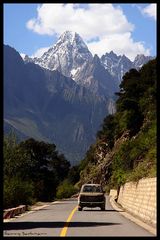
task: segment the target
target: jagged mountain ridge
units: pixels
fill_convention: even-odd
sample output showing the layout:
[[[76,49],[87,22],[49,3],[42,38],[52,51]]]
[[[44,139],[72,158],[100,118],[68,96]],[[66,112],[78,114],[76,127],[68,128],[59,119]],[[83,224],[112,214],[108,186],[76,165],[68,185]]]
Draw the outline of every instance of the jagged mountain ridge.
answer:
[[[83,40],[78,33],[70,31],[65,31],[59,38],[57,42],[50,48],[39,58],[30,58],[27,56],[25,56],[24,60],[33,62],[40,65],[42,67],[52,70],[57,70],[61,72],[65,76],[70,77],[79,84],[87,87],[91,87],[94,92],[99,89],[99,83],[101,86],[101,81],[95,81],[94,74],[91,70],[90,73],[88,70],[93,63],[95,58],[99,58],[100,63],[105,69],[107,73],[107,82],[109,82],[110,87],[110,91],[113,93],[116,89],[122,79],[123,76],[129,69],[134,68],[139,69],[142,65],[146,63],[154,57],[149,56],[145,56],[142,54],[138,54],[133,62],[128,58],[124,55],[117,55],[112,51],[109,53],[105,53],[100,59],[97,55],[93,56],[89,50],[86,43]],[[107,90],[108,86],[107,87],[102,84],[105,91]]]
[[[150,60],[154,59],[154,57],[150,56],[146,56],[142,54],[138,54],[135,58],[133,64],[133,66],[137,69],[141,68],[142,66]]]
[[[107,54],[102,55],[101,60],[102,65],[108,70],[111,75],[117,77],[119,83],[121,82],[123,75],[127,72],[132,68],[136,68],[137,70],[150,60],[154,58],[150,56],[145,56],[142,54],[138,54],[135,58],[133,62],[128,58],[124,55],[120,56],[122,55],[117,56],[112,50],[110,53],[105,53]]]

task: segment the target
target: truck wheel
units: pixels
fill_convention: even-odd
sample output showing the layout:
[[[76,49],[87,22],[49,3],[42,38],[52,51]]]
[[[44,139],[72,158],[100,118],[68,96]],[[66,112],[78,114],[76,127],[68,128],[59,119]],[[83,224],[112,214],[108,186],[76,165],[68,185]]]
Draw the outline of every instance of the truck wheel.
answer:
[[[101,209],[101,211],[105,211],[105,206],[102,206]]]
[[[78,206],[78,211],[82,211],[82,207]]]

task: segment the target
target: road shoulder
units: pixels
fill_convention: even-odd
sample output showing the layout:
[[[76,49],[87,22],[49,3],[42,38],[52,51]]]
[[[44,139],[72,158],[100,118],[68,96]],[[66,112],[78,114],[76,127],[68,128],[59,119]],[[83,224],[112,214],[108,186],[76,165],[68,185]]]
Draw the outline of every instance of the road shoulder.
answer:
[[[128,212],[119,204],[115,201],[115,197],[111,196],[110,195],[109,200],[113,208],[125,217],[132,221],[138,225],[142,227],[148,231],[156,236],[157,236],[157,232],[156,227],[154,227],[144,222],[136,217],[132,215]]]
[[[50,205],[59,203],[59,201],[53,201],[51,202],[36,202],[35,204],[28,206],[26,211],[23,213],[16,215],[13,217],[7,219],[3,219],[4,224],[6,222],[8,222],[13,221],[14,219],[22,217],[28,214],[30,214],[34,212],[49,206]]]

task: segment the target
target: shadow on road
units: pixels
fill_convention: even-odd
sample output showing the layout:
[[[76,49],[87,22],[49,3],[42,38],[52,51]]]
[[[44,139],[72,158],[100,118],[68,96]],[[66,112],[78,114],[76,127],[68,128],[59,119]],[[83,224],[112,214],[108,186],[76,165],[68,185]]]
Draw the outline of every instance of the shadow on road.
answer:
[[[62,228],[67,223],[62,221],[60,222],[12,222],[4,223],[3,226],[3,230],[23,230],[27,229],[42,228]],[[70,222],[69,225],[69,227],[87,227],[106,226],[115,225],[119,225],[122,223],[106,222]]]
[[[125,212],[122,210],[117,210],[119,211],[112,209],[106,209],[104,210],[96,209],[92,208],[94,209],[83,209],[83,211],[87,211],[85,212],[89,211],[93,212],[91,211],[96,212],[94,211],[103,212]],[[53,209],[51,208],[45,208],[41,209],[32,209],[32,211],[45,211],[48,210],[46,211],[50,210],[53,211]]]
[[[123,210],[119,210],[109,209],[102,210],[96,209],[83,209],[83,211],[93,211],[106,212],[125,212]]]

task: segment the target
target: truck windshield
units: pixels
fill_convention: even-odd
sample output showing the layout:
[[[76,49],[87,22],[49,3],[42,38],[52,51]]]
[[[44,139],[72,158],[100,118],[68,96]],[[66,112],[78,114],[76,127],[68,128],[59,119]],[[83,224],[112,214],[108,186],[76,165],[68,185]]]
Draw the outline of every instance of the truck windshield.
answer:
[[[83,187],[83,192],[102,192],[102,190],[100,186],[91,186],[87,185]]]

